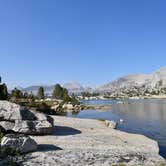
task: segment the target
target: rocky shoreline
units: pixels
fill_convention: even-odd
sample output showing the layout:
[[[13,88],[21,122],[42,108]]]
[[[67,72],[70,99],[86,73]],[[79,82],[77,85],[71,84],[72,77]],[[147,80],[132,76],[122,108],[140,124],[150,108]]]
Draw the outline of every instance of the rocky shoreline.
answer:
[[[134,97],[124,96],[124,95],[116,97],[117,96],[112,97],[108,96],[108,97],[101,96],[97,97],[93,98],[95,97],[91,98],[91,97],[84,99],[85,101],[92,100],[124,100],[125,99],[126,100],[133,99],[137,100],[142,99],[166,99],[166,95],[165,94],[162,94],[158,95],[150,95],[142,96],[144,95],[140,96],[132,96]]]
[[[84,104],[80,104],[74,105],[70,103],[66,103],[62,105],[60,109],[59,108],[59,104],[55,104],[50,108],[58,115],[66,115],[64,114],[68,112],[72,112],[76,113],[80,111],[87,110],[108,110],[112,107],[109,103],[109,105],[94,105]]]
[[[142,135],[132,134],[115,130],[117,124],[112,121],[105,121],[73,118],[58,116],[50,116],[39,113],[23,108],[18,105],[5,101],[0,101],[0,128],[4,135],[2,137],[0,150],[4,152],[3,156],[0,156],[0,165],[5,165],[9,162],[17,161],[12,165],[29,166],[68,166],[75,166],[90,165],[94,166],[127,165],[161,166],[165,165],[165,161],[159,154],[159,148],[157,142],[150,139]]]
[[[52,135],[42,136],[33,136],[32,138],[38,143],[39,147],[38,151],[34,152],[27,156],[27,161],[22,162],[26,166],[33,166],[40,165],[45,166],[47,165],[52,166],[57,165],[62,166],[67,165],[71,166],[94,165],[106,166],[123,164],[124,165],[132,165],[159,166],[162,164],[164,165],[165,161],[159,154],[159,150],[157,142],[150,139],[142,135],[132,134],[127,133],[112,129],[106,126],[104,122],[98,120],[82,119],[63,117],[55,116],[51,116],[54,120],[55,124],[54,130]]]

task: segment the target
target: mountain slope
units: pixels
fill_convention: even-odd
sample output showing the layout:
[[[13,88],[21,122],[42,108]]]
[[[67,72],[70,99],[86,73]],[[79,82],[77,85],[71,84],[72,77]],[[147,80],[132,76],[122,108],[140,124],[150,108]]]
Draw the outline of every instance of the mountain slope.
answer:
[[[68,89],[69,92],[74,92],[72,93],[76,92],[76,93],[80,92],[84,90],[84,87],[79,84],[80,83],[74,82],[70,82],[63,85],[63,87],[67,89]]]
[[[144,85],[145,87],[154,88],[159,81],[163,81],[162,82],[165,86],[166,82],[166,67],[164,67],[150,74],[134,74],[118,78],[118,79],[113,81],[110,83],[104,85],[98,88],[97,90],[102,91],[110,91],[122,88],[128,88],[132,87],[137,86],[137,87],[142,86]]]

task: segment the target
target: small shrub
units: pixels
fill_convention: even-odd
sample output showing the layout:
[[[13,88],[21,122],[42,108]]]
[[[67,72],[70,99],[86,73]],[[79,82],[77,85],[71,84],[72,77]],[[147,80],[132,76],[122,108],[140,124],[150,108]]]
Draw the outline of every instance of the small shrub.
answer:
[[[0,143],[4,135],[1,131],[0,134]]]
[[[36,111],[42,112],[42,113],[54,115],[55,113],[55,111],[51,109],[51,107],[45,103],[43,102],[41,103],[39,103],[36,109]]]

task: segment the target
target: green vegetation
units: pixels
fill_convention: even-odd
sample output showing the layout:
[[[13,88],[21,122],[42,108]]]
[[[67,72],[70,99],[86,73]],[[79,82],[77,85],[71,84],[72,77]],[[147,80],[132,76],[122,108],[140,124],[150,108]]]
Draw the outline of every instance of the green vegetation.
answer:
[[[1,86],[0,84],[0,100],[7,100],[8,98],[8,92],[6,84],[2,84]]]
[[[165,163],[162,162],[158,165],[161,166],[165,166]]]
[[[56,84],[55,87],[54,91],[53,92],[53,96],[52,94],[53,98],[59,99],[63,101],[63,104],[66,103],[70,102],[71,104],[75,105],[79,104],[79,102],[76,98],[74,94],[72,94],[71,98],[68,93],[68,90],[65,88],[61,87],[61,85],[60,84]]]
[[[29,109],[32,109],[36,111],[42,112],[47,114],[58,115],[56,114],[61,115],[65,113],[65,107],[62,106],[65,104],[71,104],[74,106],[73,109],[83,109],[83,107],[79,102],[75,96],[74,94],[70,95],[69,94],[67,89],[62,87],[60,84],[56,84],[52,95],[52,99],[45,99],[44,88],[42,87],[39,88],[38,91],[37,95],[35,95],[31,93],[30,94],[26,92],[23,93],[20,89],[16,88],[13,89],[10,94],[8,93],[6,84],[0,84],[0,100],[8,100],[12,102],[16,103]],[[52,108],[53,106],[53,110]]]
[[[39,87],[37,96],[39,100],[40,99],[41,100],[42,98],[43,100],[45,96],[44,93],[44,88],[43,87]]]
[[[12,148],[9,150],[10,149],[7,150],[3,148],[1,148],[0,151],[0,159],[5,159],[4,165],[9,166],[16,166],[20,165],[19,162],[20,158],[20,154],[17,149]]]
[[[74,94],[73,93],[70,99],[70,102],[74,105],[80,104],[78,100],[76,98]]]
[[[51,109],[51,108],[47,103],[43,102],[41,103],[39,103],[35,106],[37,106],[36,109],[36,111],[41,112],[47,114],[51,114],[52,115],[56,114],[54,110]]]
[[[0,134],[0,141],[1,143],[1,139],[2,139],[4,135],[1,131]]]
[[[31,109],[35,111],[41,112],[52,115],[56,115],[56,112],[50,108],[55,104],[53,102],[49,102],[49,105],[47,101],[41,101],[43,102],[37,101],[21,101],[19,102],[18,103],[18,104],[25,107],[29,109]]]
[[[63,89],[60,84],[56,84],[54,89],[52,97],[58,99],[62,99],[63,97]]]
[[[110,166],[125,166],[125,164],[121,163],[117,163],[119,164],[110,164]]]
[[[82,92],[81,94],[83,98],[88,97],[94,97],[99,96],[99,93],[95,93],[94,91],[94,93],[86,92]]]
[[[18,99],[23,98],[23,93],[21,92],[22,91],[16,88],[14,88],[11,93],[10,97],[13,98],[17,98]]]

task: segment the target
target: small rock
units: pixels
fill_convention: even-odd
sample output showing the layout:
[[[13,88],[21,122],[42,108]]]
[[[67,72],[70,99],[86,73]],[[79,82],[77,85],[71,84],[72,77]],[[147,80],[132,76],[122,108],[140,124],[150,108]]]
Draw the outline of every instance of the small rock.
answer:
[[[116,129],[117,125],[117,123],[113,121],[110,121],[109,126],[107,127],[114,129]]]
[[[110,127],[108,128],[116,129],[117,125],[118,124],[114,121],[110,121],[106,120],[105,122],[106,126]]]
[[[69,109],[70,110],[74,109],[74,106],[71,104],[64,104],[62,108],[65,109]]]
[[[59,104],[55,105],[50,108],[56,111],[59,106]]]
[[[109,121],[107,120],[105,120],[105,125],[108,126],[109,126]]]
[[[124,123],[124,119],[120,119],[120,122],[121,124]]]
[[[1,141],[1,147],[5,153],[6,154],[10,154],[16,152],[20,153],[21,154],[34,151],[37,149],[37,143],[32,139],[28,136],[23,134],[8,134],[4,136]]]

